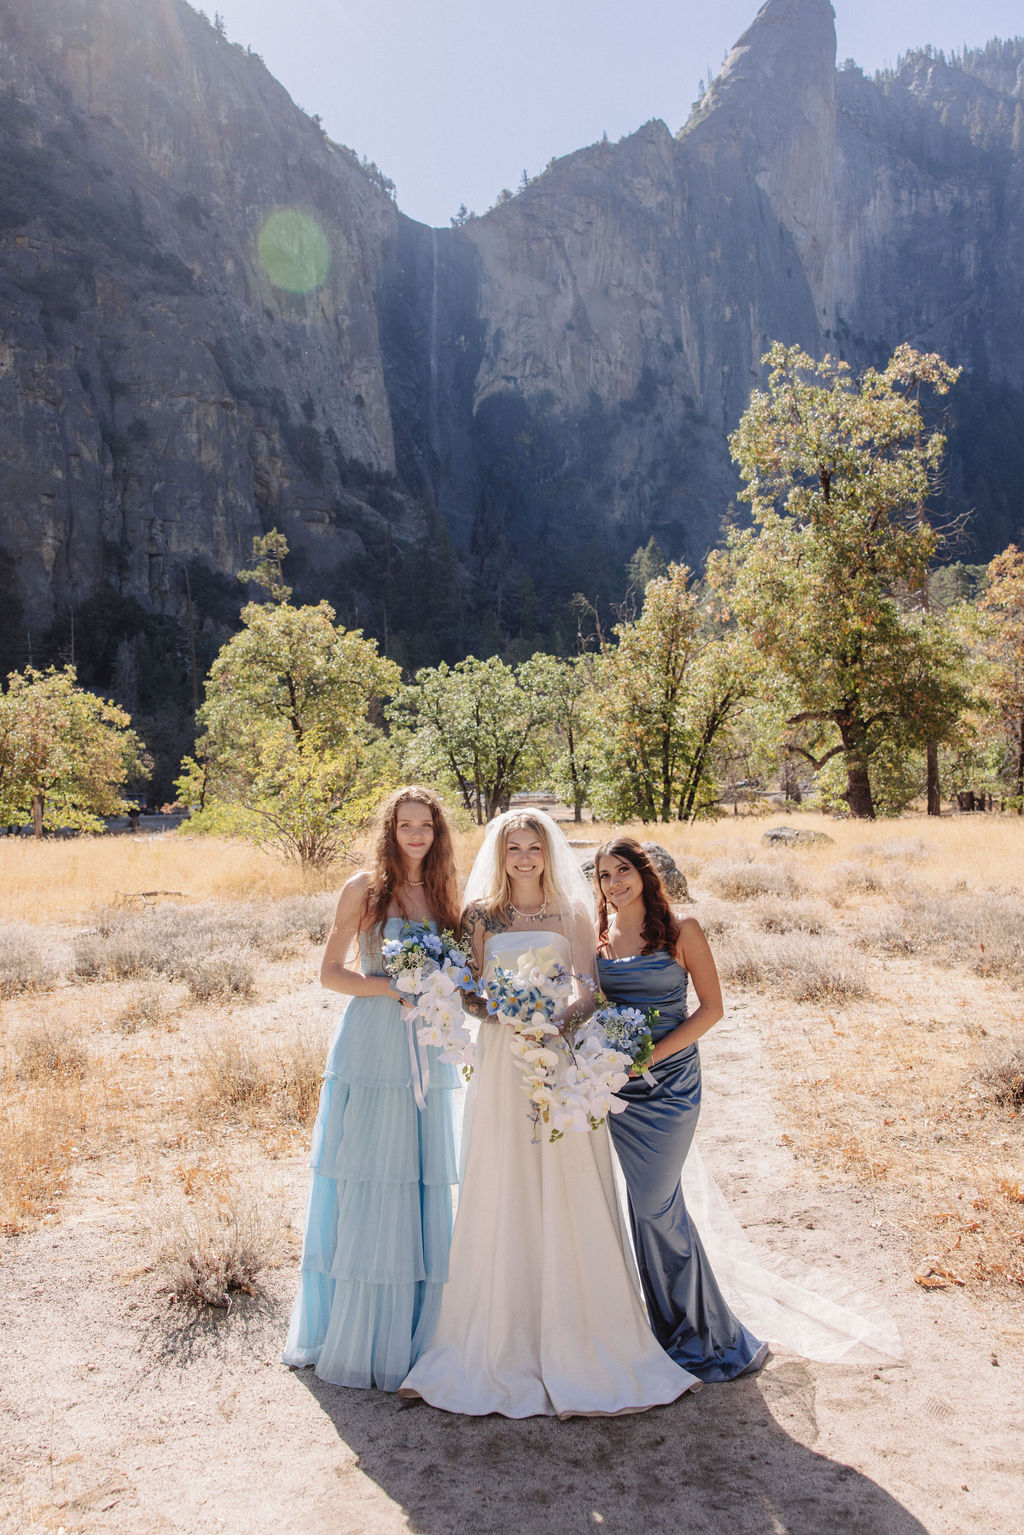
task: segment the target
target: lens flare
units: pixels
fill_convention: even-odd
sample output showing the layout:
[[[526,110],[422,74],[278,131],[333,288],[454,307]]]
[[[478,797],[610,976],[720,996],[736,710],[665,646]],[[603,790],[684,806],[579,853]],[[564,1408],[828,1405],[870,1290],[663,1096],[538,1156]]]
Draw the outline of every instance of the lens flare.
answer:
[[[329,244],[322,229],[315,219],[293,208],[279,208],[269,215],[260,229],[257,245],[259,263],[274,286],[299,294],[312,292],[324,282],[330,268],[331,256]]]

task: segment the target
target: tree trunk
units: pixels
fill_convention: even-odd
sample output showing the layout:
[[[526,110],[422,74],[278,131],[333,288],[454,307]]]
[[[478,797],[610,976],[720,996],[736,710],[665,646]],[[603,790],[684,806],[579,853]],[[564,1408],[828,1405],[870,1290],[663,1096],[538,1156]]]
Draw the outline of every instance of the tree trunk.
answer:
[[[927,798],[927,815],[932,816],[939,816],[941,812],[941,801],[938,764],[938,747],[936,742],[930,740],[926,746]]]
[[[41,837],[43,833],[43,817],[45,798],[41,792],[34,794],[32,802],[33,833],[34,837]]]
[[[843,796],[849,807],[851,815],[858,818],[875,819],[875,811],[868,769],[867,732],[855,705],[847,704],[847,710],[836,720],[842,742],[847,774],[847,787]]]
[[[847,772],[847,787],[843,797],[847,801],[851,814],[858,818],[875,819],[875,811],[869,777],[866,765],[862,762],[848,756],[846,764]]]
[[[1016,792],[1018,800],[1017,811],[1018,815],[1024,816],[1024,713],[1018,723],[1018,750]]]

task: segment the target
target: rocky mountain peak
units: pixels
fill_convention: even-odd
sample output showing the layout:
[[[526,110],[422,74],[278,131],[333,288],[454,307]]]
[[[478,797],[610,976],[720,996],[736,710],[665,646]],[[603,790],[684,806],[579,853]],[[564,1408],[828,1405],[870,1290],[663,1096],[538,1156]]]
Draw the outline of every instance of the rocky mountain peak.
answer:
[[[705,156],[737,159],[766,194],[774,212],[795,242],[814,301],[819,325],[830,330],[835,314],[834,227],[835,179],[835,16],[829,0],[767,0],[728,56],[721,70],[679,136]]]

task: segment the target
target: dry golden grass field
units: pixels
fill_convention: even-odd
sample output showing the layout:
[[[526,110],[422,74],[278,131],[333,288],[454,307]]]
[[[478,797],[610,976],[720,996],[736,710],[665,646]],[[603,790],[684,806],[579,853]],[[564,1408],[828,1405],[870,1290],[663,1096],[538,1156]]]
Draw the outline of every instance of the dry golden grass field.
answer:
[[[629,828],[636,836],[656,836],[679,861],[718,959],[727,996],[756,995],[776,1066],[787,1077],[785,1142],[827,1179],[867,1182],[889,1194],[907,1231],[907,1260],[920,1284],[1024,1286],[1024,1175],[1020,1138],[1024,1100],[1024,822],[1013,816],[850,824],[804,814],[793,824],[826,833],[831,842],[792,850],[764,846],[766,821],[743,816],[696,827]],[[164,836],[0,842],[0,1224],[7,1233],[60,1217],[62,1193],[74,1167],[132,1155],[133,1176],[152,1183],[159,1162],[173,1184],[223,1197],[241,1169],[303,1143],[314,1108],[326,1032],[313,1021],[274,1026],[274,1002],[314,971],[342,868],[309,884],[297,869],[235,841]],[[457,837],[460,867],[465,874],[481,837],[474,830]],[[569,834],[595,844],[613,829],[586,823]]]
[[[71,1245],[114,1215],[135,1257],[111,1272],[115,1283],[182,1309],[235,1306],[293,1267],[301,1237],[293,1193],[303,1165],[337,999],[316,988],[318,957],[345,868],[310,886],[297,870],[238,843],[180,835],[0,842],[0,1238],[13,1261],[19,1244],[51,1231]],[[754,1018],[775,1104],[777,1140],[795,1159],[802,1186],[865,1200],[897,1290],[927,1305],[932,1291],[997,1308],[1007,1365],[1024,1361],[1024,1137],[1024,822],[1015,817],[910,818],[864,826],[801,814],[786,823],[832,839],[814,846],[776,849],[762,843],[763,832],[787,818],[739,817],[697,827],[629,828],[663,843],[678,861],[720,964],[728,1009]],[[18,1492],[22,1528],[135,1530],[130,1517],[103,1522],[92,1505],[69,1512],[50,1447],[48,1496],[13,1470],[0,1473],[0,1492]],[[595,845],[613,830],[587,822],[568,835]],[[459,865],[467,872],[481,833],[459,835]]]

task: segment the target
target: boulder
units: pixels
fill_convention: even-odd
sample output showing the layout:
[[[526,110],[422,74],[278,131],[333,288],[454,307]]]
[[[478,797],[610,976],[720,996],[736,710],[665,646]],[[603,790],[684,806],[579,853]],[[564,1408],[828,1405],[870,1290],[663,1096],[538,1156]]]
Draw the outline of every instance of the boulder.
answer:
[[[795,828],[788,826],[777,826],[769,829],[764,833],[761,840],[771,846],[799,846],[832,845],[834,840],[822,831]]]
[[[670,899],[675,902],[691,902],[689,894],[686,879],[667,850],[662,846],[651,840],[641,844],[660,875],[663,884]]]

